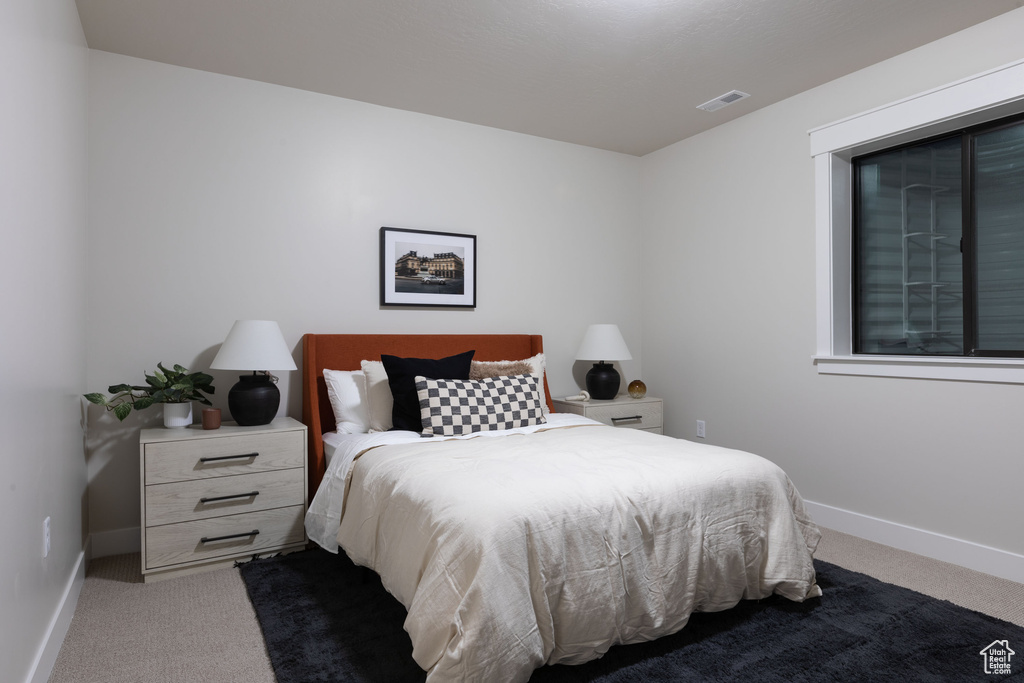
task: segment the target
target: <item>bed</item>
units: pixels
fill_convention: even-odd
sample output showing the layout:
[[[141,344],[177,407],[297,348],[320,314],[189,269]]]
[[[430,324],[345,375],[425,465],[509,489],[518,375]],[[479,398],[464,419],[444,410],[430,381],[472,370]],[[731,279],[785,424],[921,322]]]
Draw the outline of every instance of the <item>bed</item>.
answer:
[[[339,434],[324,371],[355,371],[384,354],[407,358],[442,358],[474,349],[476,361],[510,361],[539,357],[544,347],[538,335],[306,335],[303,341],[303,418],[309,429],[310,506],[305,525],[310,538],[332,553],[342,549],[354,562],[378,572],[385,587],[409,610],[405,625],[413,644],[413,656],[430,681],[526,681],[537,667],[554,663],[580,663],[602,656],[612,645],[650,640],[681,630],[693,612],[726,610],[744,599],[761,599],[774,593],[797,602],[820,595],[811,557],[820,535],[792,482],[780,468],[756,455],[629,429],[608,427],[579,416],[553,413],[545,376],[521,375],[537,392],[530,399],[547,407],[542,418],[514,428],[426,438],[412,430]],[[436,384],[419,377],[421,391]]]

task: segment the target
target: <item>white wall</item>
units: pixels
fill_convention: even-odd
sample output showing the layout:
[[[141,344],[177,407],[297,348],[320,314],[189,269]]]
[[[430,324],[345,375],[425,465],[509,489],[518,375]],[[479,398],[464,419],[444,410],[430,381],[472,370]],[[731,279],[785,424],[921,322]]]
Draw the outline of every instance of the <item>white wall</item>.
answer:
[[[538,332],[545,335],[555,396],[575,390],[572,356],[587,323],[619,322],[637,360],[624,366],[625,377],[644,376],[652,394],[665,396],[668,432],[692,438],[694,419],[708,420],[708,441],[755,450],[783,464],[811,500],[1024,554],[1020,530],[1024,393],[1012,386],[817,376],[810,361],[814,348],[813,190],[807,129],[1022,57],[1023,9],[778,104],[641,160],[344,100],[99,53],[89,56],[71,0],[10,0],[0,5],[0,153],[0,209],[8,258],[0,274],[4,480],[0,506],[0,605],[0,681],[45,677],[73,605],[87,533],[112,536],[138,525],[137,429],[160,419],[154,410],[120,424],[91,409],[88,466],[82,457],[80,392],[135,379],[161,359],[205,369],[234,318],[277,318],[293,346],[304,332]],[[381,310],[377,305],[377,228],[382,225],[460,231],[479,235],[480,305],[475,311]],[[300,414],[297,375],[282,379],[287,414]],[[42,518],[52,519],[51,555],[42,559]],[[234,378],[219,372],[218,406]],[[260,259],[261,275],[243,276],[253,259]]]
[[[87,51],[73,0],[6,0],[0,4],[0,180],[0,224],[3,236],[4,263],[0,271],[0,356],[3,366],[0,387],[0,422],[3,474],[0,478],[0,534],[4,548],[0,560],[0,681],[22,681],[39,669],[48,672],[56,651],[38,651],[52,632],[58,649],[67,623],[57,618],[63,605],[73,609],[75,578],[83,565],[86,478],[80,428],[82,414],[79,397],[85,386],[84,311],[86,274],[83,257],[86,210],[85,126]],[[43,558],[43,518],[51,517],[51,551]]]
[[[815,281],[814,182],[807,130],[1024,57],[1024,8],[802,94],[643,158],[644,270],[643,355],[651,393],[665,397],[667,431],[676,436],[696,438],[695,420],[706,419],[708,442],[756,451],[776,461],[791,475],[804,497],[817,503],[1021,555],[1024,541],[1019,525],[1024,513],[1020,484],[1024,477],[1024,386],[818,375],[811,360],[815,352]]]
[[[137,381],[159,361],[206,369],[235,318],[277,319],[295,350],[305,332],[516,332],[544,334],[553,395],[576,393],[572,359],[587,324],[618,322],[637,359],[623,365],[627,378],[640,373],[639,159],[632,157],[301,91],[93,51],[90,74],[90,216],[89,268],[103,276],[89,292],[87,364],[89,390],[104,390],[109,383]],[[378,230],[382,225],[477,234],[479,263],[478,304],[475,310],[381,309],[378,304]],[[89,409],[90,520],[98,554],[138,539],[138,428],[160,422],[158,409],[131,416],[121,425],[100,409]],[[282,412],[301,417],[299,373],[285,373],[280,385],[288,401]],[[226,394],[238,373],[217,372],[216,404],[226,411]]]

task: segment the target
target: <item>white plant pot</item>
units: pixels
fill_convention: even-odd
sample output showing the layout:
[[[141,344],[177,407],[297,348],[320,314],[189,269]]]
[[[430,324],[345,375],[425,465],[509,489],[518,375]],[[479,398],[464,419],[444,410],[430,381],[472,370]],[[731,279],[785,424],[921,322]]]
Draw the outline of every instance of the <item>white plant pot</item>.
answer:
[[[190,426],[193,420],[192,411],[192,402],[184,403],[163,403],[164,426],[168,428],[181,428]]]

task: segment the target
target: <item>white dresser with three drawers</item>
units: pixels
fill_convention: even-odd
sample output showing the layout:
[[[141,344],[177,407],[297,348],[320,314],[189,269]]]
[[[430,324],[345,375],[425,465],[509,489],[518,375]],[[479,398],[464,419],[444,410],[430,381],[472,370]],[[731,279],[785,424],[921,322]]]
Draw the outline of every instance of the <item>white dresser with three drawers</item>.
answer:
[[[631,428],[663,434],[663,399],[648,397],[634,399],[627,394],[622,394],[611,400],[568,401],[561,399],[553,399],[554,411],[578,414],[615,427]]]
[[[140,440],[142,572],[145,582],[230,565],[237,559],[272,553],[302,549],[305,545],[304,517],[307,505],[306,426],[287,416],[263,426],[243,427],[227,421],[217,430],[204,430],[198,425],[179,429],[157,428],[141,430]]]

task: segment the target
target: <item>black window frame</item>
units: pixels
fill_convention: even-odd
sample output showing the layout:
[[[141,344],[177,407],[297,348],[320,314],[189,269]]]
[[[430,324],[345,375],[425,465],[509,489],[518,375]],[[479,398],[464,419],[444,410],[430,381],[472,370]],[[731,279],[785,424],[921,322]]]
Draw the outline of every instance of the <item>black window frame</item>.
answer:
[[[975,142],[978,135],[1024,124],[1024,113],[1019,113],[966,127],[960,128],[852,157],[850,162],[852,170],[851,289],[851,348],[854,355],[871,356],[893,355],[882,352],[863,351],[860,347],[860,285],[859,281],[861,260],[859,234],[860,224],[860,165],[864,160],[883,154],[948,140],[959,138],[961,149],[961,238],[960,245],[963,294],[963,354],[948,353],[896,354],[903,358],[1024,358],[1024,346],[1019,350],[994,350],[978,348],[977,289],[977,217],[974,189],[976,183]]]

